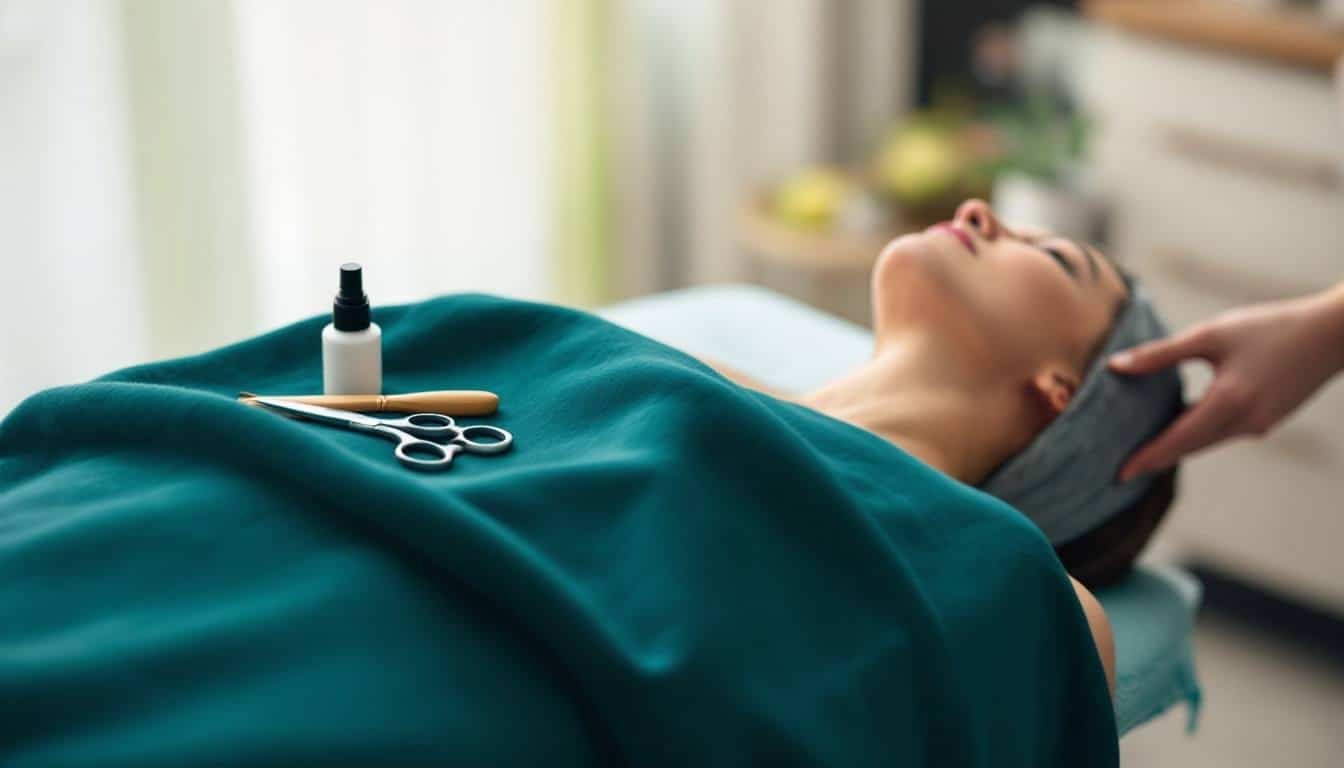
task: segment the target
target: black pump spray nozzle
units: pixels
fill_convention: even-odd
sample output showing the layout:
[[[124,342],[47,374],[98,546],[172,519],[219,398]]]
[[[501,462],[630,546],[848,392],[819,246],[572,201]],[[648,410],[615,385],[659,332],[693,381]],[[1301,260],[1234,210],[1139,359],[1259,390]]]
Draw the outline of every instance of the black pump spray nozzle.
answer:
[[[359,331],[368,328],[370,324],[370,304],[362,285],[362,267],[357,263],[350,262],[340,265],[340,287],[333,304],[333,324],[336,329],[342,331]]]

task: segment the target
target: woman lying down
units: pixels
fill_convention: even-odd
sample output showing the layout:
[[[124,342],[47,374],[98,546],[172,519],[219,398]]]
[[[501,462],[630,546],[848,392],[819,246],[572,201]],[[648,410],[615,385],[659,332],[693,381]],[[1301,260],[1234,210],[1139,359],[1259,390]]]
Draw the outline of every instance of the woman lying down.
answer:
[[[1101,255],[1062,239],[1009,232],[982,203],[967,203],[952,224],[891,243],[874,272],[878,344],[868,365],[793,403],[737,384],[682,353],[578,311],[480,296],[455,296],[381,311],[387,391],[486,388],[502,396],[495,422],[515,433],[514,449],[497,457],[462,455],[444,472],[411,472],[393,460],[388,443],[239,405],[235,393],[317,391],[321,317],[194,358],[143,366],[30,397],[0,425],[0,750],[5,765],[825,765],[1050,766],[1115,765],[1118,751],[1107,683],[1114,657],[1103,611],[1060,562],[1096,579],[1122,573],[1160,514],[1170,483],[1112,483],[1124,454],[1170,417],[1180,400],[1174,379],[1114,380],[1094,363],[1102,348],[1159,332],[1148,304]]]

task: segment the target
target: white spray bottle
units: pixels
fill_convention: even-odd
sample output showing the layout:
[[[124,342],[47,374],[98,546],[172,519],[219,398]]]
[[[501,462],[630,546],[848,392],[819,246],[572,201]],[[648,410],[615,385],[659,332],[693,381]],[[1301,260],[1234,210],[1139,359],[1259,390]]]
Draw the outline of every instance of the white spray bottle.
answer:
[[[369,300],[362,287],[362,269],[358,263],[346,263],[340,266],[340,289],[333,303],[333,320],[322,331],[324,393],[329,395],[346,394],[380,394],[382,389],[381,328],[371,321]]]

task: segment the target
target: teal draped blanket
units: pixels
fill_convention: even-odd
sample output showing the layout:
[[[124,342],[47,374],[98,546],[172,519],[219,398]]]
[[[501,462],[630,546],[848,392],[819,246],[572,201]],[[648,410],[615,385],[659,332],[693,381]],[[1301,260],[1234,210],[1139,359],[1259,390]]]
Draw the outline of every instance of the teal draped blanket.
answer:
[[[411,472],[393,460],[391,443],[237,404],[236,392],[320,392],[319,317],[197,357],[137,367],[30,397],[0,424],[0,765],[755,765],[1068,766],[1117,764],[1115,727],[1102,670],[1068,581],[1044,538],[1014,510],[931,469],[869,432],[738,387],[685,355],[581,312],[469,294],[375,312],[385,331],[385,392],[490,388],[503,398],[494,422],[516,434],[515,449],[498,457],[462,456],[444,473]]]

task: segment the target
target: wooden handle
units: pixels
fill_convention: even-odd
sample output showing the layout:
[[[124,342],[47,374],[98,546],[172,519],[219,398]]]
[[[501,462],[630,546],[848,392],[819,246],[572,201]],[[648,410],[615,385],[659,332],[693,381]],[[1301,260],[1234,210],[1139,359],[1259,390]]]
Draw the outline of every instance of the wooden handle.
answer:
[[[495,413],[498,407],[499,399],[497,395],[487,391],[462,390],[458,391],[435,391],[386,396],[384,404],[381,410],[405,413],[426,412],[468,416],[489,415]]]
[[[454,416],[478,416],[494,414],[497,410],[499,399],[496,394],[486,391],[464,390],[433,391],[395,395],[274,395],[270,397],[343,410],[366,412],[433,413]],[[242,393],[239,398],[245,401],[257,395]]]

